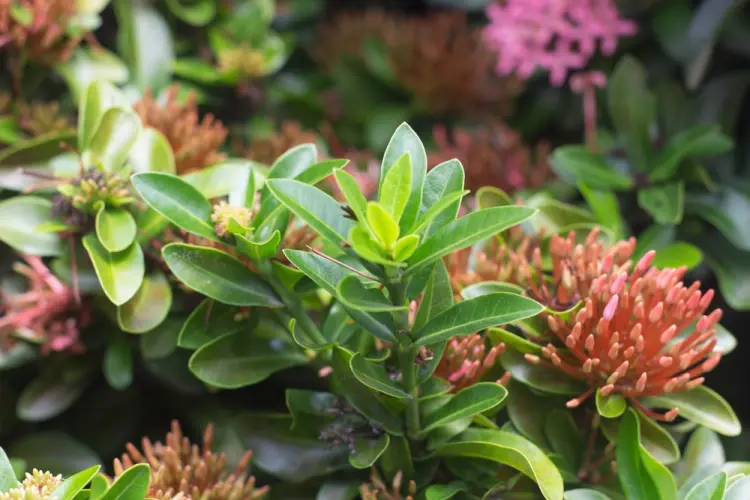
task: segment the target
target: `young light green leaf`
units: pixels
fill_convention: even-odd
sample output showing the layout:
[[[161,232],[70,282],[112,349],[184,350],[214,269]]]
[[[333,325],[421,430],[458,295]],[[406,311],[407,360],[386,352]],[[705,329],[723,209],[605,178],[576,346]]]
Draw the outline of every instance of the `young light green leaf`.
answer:
[[[729,404],[718,394],[710,388],[701,385],[694,389],[645,398],[643,401],[646,405],[666,409],[679,408],[679,416],[705,426],[725,436],[737,436],[741,431],[741,425],[739,420]]]
[[[405,399],[410,397],[403,387],[399,382],[391,380],[385,370],[383,365],[369,361],[360,353],[354,353],[350,361],[350,367],[354,376],[363,384],[377,391],[399,399]]]
[[[365,287],[362,282],[357,276],[350,274],[342,279],[338,286],[338,292],[337,296],[343,305],[355,309],[372,312],[381,312],[404,311],[408,309],[408,305],[393,305],[378,289]]]
[[[624,397],[618,394],[614,394],[607,396],[602,395],[600,390],[597,390],[596,395],[596,407],[598,412],[602,417],[609,418],[616,418],[622,415],[627,410],[627,402]]]
[[[220,241],[216,235],[211,221],[212,207],[206,198],[195,188],[182,179],[168,174],[153,172],[134,174],[132,181],[134,187],[148,205],[177,226],[187,231],[214,241]]]
[[[727,474],[724,472],[720,472],[707,478],[696,485],[689,491],[685,497],[685,500],[723,500],[725,497],[725,493],[727,482]]]
[[[332,198],[322,191],[314,187],[295,180],[275,179],[265,182],[271,192],[279,201],[324,238],[335,245],[345,242],[354,222],[346,217],[340,205]]]
[[[160,272],[156,271],[145,277],[140,287],[136,293],[130,300],[118,307],[117,312],[117,319],[119,327],[125,332],[138,334],[147,332],[157,327],[167,316],[172,304],[172,290],[167,278]]]
[[[392,252],[394,261],[401,262],[407,260],[416,250],[419,243],[419,236],[416,234],[411,234],[400,238],[395,244]]]
[[[240,235],[236,234],[235,235],[239,249],[244,253],[250,257],[256,262],[260,262],[275,255],[281,242],[281,234],[279,230],[275,230],[266,240],[257,242]]]
[[[110,83],[104,80],[97,80],[92,83],[85,89],[85,93],[79,104],[78,123],[78,149],[81,151],[87,150],[89,146],[102,118],[106,111],[114,107],[128,108],[128,101],[124,94]]]
[[[515,468],[537,483],[544,497],[548,500],[559,500],[563,498],[564,487],[562,478],[557,468],[541,449],[526,439],[516,434],[504,431],[484,429],[469,429],[450,442],[439,448],[436,452],[436,456],[449,457],[465,457],[485,459]]]
[[[92,480],[98,473],[101,467],[102,466],[96,465],[73,475],[65,479],[52,493],[49,498],[51,500],[73,500]]]
[[[121,252],[113,253],[109,252],[103,247],[95,234],[88,234],[83,237],[83,245],[89,256],[97,276],[104,292],[111,302],[119,306],[130,300],[136,293],[140,287],[145,274],[145,266],[143,254],[140,246],[135,241],[127,248]]]
[[[139,500],[146,497],[149,484],[151,467],[147,464],[137,464],[129,468],[113,483],[109,489],[99,500]]]
[[[534,210],[525,207],[515,206],[499,207],[478,211],[457,219],[441,228],[420,245],[408,261],[407,273],[413,274],[423,267],[450,253],[472,245],[525,220],[533,215]]]
[[[105,171],[112,172],[122,167],[127,159],[131,149],[135,143],[142,128],[140,119],[135,112],[121,108],[111,108],[104,113],[92,138],[88,149],[84,153],[89,152],[91,156],[90,161],[98,165]]]
[[[422,432],[426,433],[432,430],[463,418],[476,415],[493,408],[501,403],[508,396],[508,391],[502,386],[496,383],[486,382],[480,382],[460,390],[448,402],[432,412],[427,414],[424,418]]]
[[[408,153],[412,170],[411,193],[399,221],[401,231],[405,234],[413,225],[420,211],[423,186],[427,169],[427,159],[426,152],[422,143],[418,136],[408,124],[402,123],[396,130],[391,138],[385,151],[381,165],[381,174],[378,192],[383,193],[383,186],[387,175],[401,157]]]
[[[366,212],[367,200],[361,192],[358,183],[351,174],[342,169],[335,169],[334,176],[337,182],[339,189],[344,196],[349,206],[354,213],[358,221],[362,222],[366,222]]]
[[[132,215],[126,210],[115,208],[102,207],[97,214],[95,222],[96,233],[100,242],[105,249],[110,252],[118,252],[126,249],[135,239],[137,230],[136,223]]]
[[[213,248],[177,243],[172,243],[162,248],[162,255],[173,274],[188,287],[220,302],[231,305],[246,306],[281,307],[282,303],[276,296],[272,289],[244,264],[229,254]]]
[[[427,212],[444,198],[464,190],[464,171],[460,162],[456,159],[452,159],[433,167],[426,175],[423,189],[420,213],[424,217]],[[426,235],[430,235],[438,229],[456,218],[460,207],[460,200],[455,200],[447,209],[438,214],[426,229]],[[418,233],[413,228],[409,233]]]
[[[172,175],[176,174],[176,170],[174,154],[169,143],[162,133],[156,129],[150,127],[143,130],[139,135],[133,146],[129,152],[129,160],[133,173],[150,172],[159,172]]]
[[[12,488],[14,488],[19,485],[15,472],[5,451],[0,446],[0,492],[5,492]]]
[[[50,201],[36,196],[16,196],[0,202],[0,240],[7,244],[20,253],[44,257],[60,255],[61,249],[61,241],[58,235],[52,232],[44,232],[35,230],[38,226],[52,221],[51,209],[52,205]]]
[[[534,316],[543,310],[543,306],[532,300],[513,293],[493,293],[460,302],[436,316],[424,326],[412,334],[417,345],[431,345],[455,336],[465,335],[483,330],[489,327],[499,325]]]
[[[373,239],[369,231],[361,224],[352,228],[349,237],[351,246],[355,253],[367,261],[388,266],[405,267],[405,263],[392,261],[387,258],[380,242]]]
[[[354,453],[350,455],[349,460],[350,464],[356,469],[367,469],[373,466],[380,456],[384,453],[390,442],[389,434],[385,433],[376,439],[371,439],[359,438],[354,441]]]
[[[399,228],[398,223],[386,210],[379,202],[368,202],[366,210],[367,223],[373,233],[386,250],[391,250],[395,242],[399,236]]]
[[[392,216],[397,225],[411,195],[412,179],[412,169],[410,157],[408,153],[404,153],[395,163],[386,174],[380,187],[379,196],[379,202],[383,209]]]

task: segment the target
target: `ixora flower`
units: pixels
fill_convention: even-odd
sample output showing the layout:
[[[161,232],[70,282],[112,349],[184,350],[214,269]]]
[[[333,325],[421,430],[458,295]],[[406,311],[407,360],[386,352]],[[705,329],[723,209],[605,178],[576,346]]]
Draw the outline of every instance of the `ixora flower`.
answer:
[[[39,257],[23,255],[26,264],[16,263],[13,269],[28,280],[28,289],[24,292],[16,295],[4,294],[0,303],[2,314],[0,318],[0,347],[8,347],[12,342],[13,336],[23,338],[41,344],[41,353],[66,351],[80,352],[84,349],[79,337],[79,328],[87,325],[90,321],[90,309],[77,300],[74,291],[54,276]]]
[[[699,281],[687,287],[681,280],[687,268],[666,268],[660,270],[650,266],[656,253],[649,251],[633,267],[630,258],[635,246],[635,239],[621,242],[606,250],[601,242],[587,241],[586,245],[576,243],[573,232],[567,238],[553,236],[550,243],[553,271],[552,281],[557,285],[554,292],[531,276],[541,272],[541,261],[534,271],[527,265],[528,294],[550,304],[564,305],[580,301],[581,307],[566,314],[546,314],[551,341],[541,348],[542,357],[528,353],[525,358],[532,363],[545,363],[589,384],[589,389],[580,396],[568,401],[568,407],[576,407],[598,390],[604,396],[616,394],[626,398],[647,415],[665,421],[673,421],[679,410],[675,408],[662,415],[657,414],[637,402],[639,398],[692,389],[704,383],[703,374],[711,371],[721,359],[721,354],[713,351],[717,343],[715,326],[721,318],[721,308],[705,314],[714,295],[713,289],[702,294]],[[694,322],[693,332],[687,330]]]
[[[185,103],[180,103],[177,94],[179,89],[179,85],[171,85],[166,93],[166,102],[162,105],[154,99],[152,93],[147,90],[141,100],[134,105],[134,109],[140,117],[144,127],[151,127],[162,133],[174,151],[177,174],[183,174],[199,170],[222,161],[226,157],[219,150],[228,135],[228,130],[210,114],[205,115],[200,121],[197,107],[195,94],[191,93]]]
[[[408,490],[407,495],[402,495],[401,491],[403,479],[403,473],[400,471],[394,475],[391,486],[389,487],[374,468],[371,474],[371,482],[368,484],[363,484],[360,489],[360,495],[363,500],[412,500],[416,497],[417,489],[416,484],[412,479],[407,486]]]
[[[47,500],[52,498],[52,493],[62,484],[63,480],[61,475],[53,475],[49,472],[43,472],[33,468],[32,473],[26,473],[24,480],[16,487],[4,492],[0,492],[0,500]]]
[[[136,463],[148,463],[152,471],[147,497],[159,500],[254,500],[265,497],[269,487],[256,488],[255,478],[247,472],[253,454],[250,450],[244,454],[238,466],[231,472],[226,470],[226,455],[211,451],[214,429],[212,425],[207,426],[204,432],[202,448],[192,443],[183,434],[178,422],[173,420],[171,432],[167,434],[165,443],[157,442],[152,444],[148,438],[142,438],[142,451],[129,443],[121,459],[115,459],[114,464],[115,477],[119,476]]]
[[[505,0],[488,6],[486,12],[490,22],[484,32],[487,45],[498,52],[497,70],[500,75],[513,75],[527,80],[538,66],[549,71],[551,84],[558,86],[562,85],[569,71],[583,68],[594,54],[598,43],[602,52],[608,56],[614,53],[619,38],[633,35],[638,29],[634,22],[621,18],[613,0]]]
[[[488,348],[486,344],[486,338],[481,334],[476,333],[461,337],[455,337],[450,340],[442,357],[435,371],[435,375],[444,379],[451,383],[455,392],[479,382],[488,371],[494,367],[498,358],[505,350],[505,344],[501,343]],[[510,372],[506,372],[496,383],[503,385],[510,380]]]

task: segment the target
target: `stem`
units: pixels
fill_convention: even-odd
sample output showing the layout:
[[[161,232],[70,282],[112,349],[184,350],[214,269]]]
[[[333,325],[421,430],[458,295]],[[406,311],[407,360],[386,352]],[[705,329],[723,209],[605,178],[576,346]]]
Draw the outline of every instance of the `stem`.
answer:
[[[597,122],[596,89],[593,85],[588,84],[583,92],[584,115],[586,142],[587,145],[592,152],[597,153],[598,151],[598,142],[596,126]]]

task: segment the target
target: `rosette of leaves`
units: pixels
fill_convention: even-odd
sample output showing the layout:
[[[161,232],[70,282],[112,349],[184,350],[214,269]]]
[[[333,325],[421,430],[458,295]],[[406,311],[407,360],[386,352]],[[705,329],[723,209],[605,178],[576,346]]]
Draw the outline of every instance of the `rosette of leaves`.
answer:
[[[209,44],[212,54],[210,60],[191,58],[178,58],[174,63],[173,71],[177,75],[201,83],[213,85],[245,85],[275,72],[287,61],[291,48],[291,41],[271,29],[275,11],[275,2],[268,0],[257,2],[239,2],[231,4],[228,8],[219,9],[217,0],[202,0],[195,2],[187,2],[180,0],[172,0],[166,3],[174,13],[190,24],[206,26]]]
[[[554,151],[551,158],[552,167],[561,179],[577,186],[601,224],[612,229],[619,238],[633,230],[640,232],[639,252],[652,248],[670,256],[673,266],[697,266],[705,258],[717,275],[722,292],[730,306],[738,310],[750,307],[750,297],[742,286],[748,278],[738,271],[750,249],[750,232],[744,218],[750,203],[750,192],[744,182],[727,173],[727,162],[734,143],[726,134],[732,127],[731,123],[720,125],[706,123],[701,117],[710,99],[715,99],[717,82],[708,84],[691,105],[679,85],[666,81],[653,89],[648,86],[646,69],[635,59],[628,56],[619,62],[608,84],[607,101],[613,132],[600,129],[600,136],[610,138],[598,153],[583,146],[563,146]]]

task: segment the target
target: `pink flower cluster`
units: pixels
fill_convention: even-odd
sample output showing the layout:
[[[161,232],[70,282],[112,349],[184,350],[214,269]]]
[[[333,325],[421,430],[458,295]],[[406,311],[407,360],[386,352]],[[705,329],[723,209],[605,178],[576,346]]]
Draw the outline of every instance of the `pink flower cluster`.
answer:
[[[503,0],[498,4],[490,5],[485,11],[491,23],[485,28],[485,38],[489,46],[498,52],[497,72],[502,75],[513,74],[522,79],[528,79],[538,66],[549,71],[551,83],[556,86],[562,85],[569,71],[583,68],[595,52],[598,42],[603,53],[609,55],[615,51],[619,37],[634,35],[638,28],[634,22],[621,18],[613,0]]]

